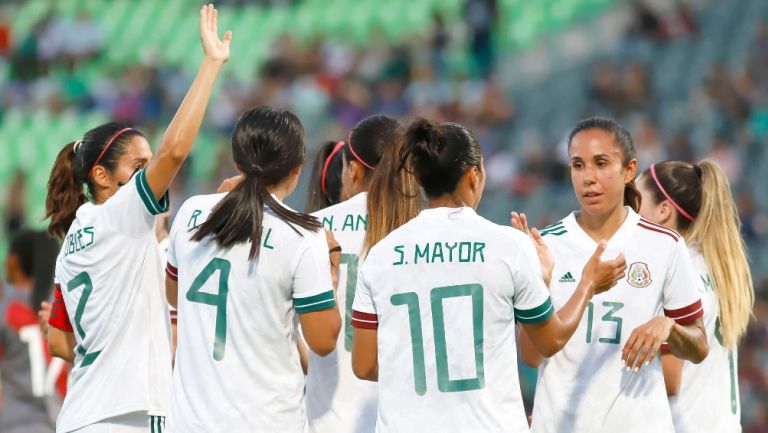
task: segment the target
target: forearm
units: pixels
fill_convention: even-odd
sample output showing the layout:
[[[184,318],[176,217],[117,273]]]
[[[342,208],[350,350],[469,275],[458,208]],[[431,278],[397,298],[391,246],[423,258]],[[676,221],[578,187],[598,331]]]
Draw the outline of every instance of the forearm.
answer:
[[[588,281],[581,281],[571,297],[565,305],[560,309],[556,313],[560,322],[560,326],[555,336],[558,348],[562,348],[571,337],[577,328],[583,316],[585,310],[593,294],[592,283]]]
[[[189,154],[199,131],[214,84],[223,64],[222,61],[211,60],[206,57],[202,62],[195,79],[168,127],[157,152],[156,156],[149,165],[146,172],[147,182],[158,200],[163,196]]]
[[[520,326],[519,329],[519,336],[518,341],[520,350],[521,358],[525,364],[532,368],[538,368],[545,358],[539,353],[527,334],[524,327]]]
[[[168,127],[158,150],[159,154],[166,152],[175,155],[183,155],[184,157],[188,154],[197,135],[217,77],[224,63],[220,61],[204,58],[196,76],[190,88]]]
[[[699,319],[691,325],[684,326],[674,322],[667,341],[672,354],[681,359],[690,361],[694,363],[699,363],[705,359],[708,353],[708,345],[706,336],[701,319]]]

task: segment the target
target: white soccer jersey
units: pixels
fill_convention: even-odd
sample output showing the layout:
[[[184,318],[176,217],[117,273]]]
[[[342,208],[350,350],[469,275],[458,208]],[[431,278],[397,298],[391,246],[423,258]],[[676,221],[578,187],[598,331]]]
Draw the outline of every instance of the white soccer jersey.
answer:
[[[190,197],[181,207],[171,229],[167,273],[178,282],[178,306],[177,348],[170,413],[167,420],[167,432],[245,433],[262,432],[298,433],[307,431],[308,427],[304,406],[304,378],[296,348],[297,330],[294,323],[295,315],[333,307],[335,303],[331,279],[327,244],[324,231],[312,232],[296,226],[297,232],[265,206],[259,258],[249,260],[250,243],[242,243],[222,250],[210,239],[199,242],[190,239],[193,230],[204,222],[214,207],[226,194]]]
[[[378,330],[379,400],[377,432],[528,432],[518,379],[515,333],[515,322],[538,323],[549,319],[553,310],[532,242],[526,235],[509,227],[498,226],[479,216],[470,208],[428,208],[373,247],[360,270],[353,308],[352,326]]]
[[[352,307],[357,281],[358,262],[367,226],[366,193],[361,193],[348,200],[312,214],[322,221],[325,228],[332,231],[334,236],[342,248],[340,271],[337,294],[337,299],[344,312],[343,327],[337,342],[337,350],[325,357],[319,357],[310,351],[306,401],[310,428],[313,433],[370,433],[374,431],[377,412],[377,387],[375,383],[361,380],[355,377],[351,369],[351,347],[352,329],[350,324]]]
[[[158,203],[147,184],[144,171],[140,171],[101,206],[87,203],[80,207],[64,241],[56,266],[56,280],[59,284],[76,339],[76,358],[71,372],[68,390],[57,423],[57,432],[68,432],[107,418],[138,411],[146,411],[155,415],[165,415],[168,404],[171,384],[171,344],[167,305],[165,297],[162,262],[155,235],[154,216],[168,209],[167,196]]]
[[[603,258],[613,258],[623,251],[628,266],[626,277],[610,290],[593,297],[575,333],[561,351],[545,361],[540,368],[534,403],[531,431],[535,433],[592,433],[637,432],[672,433],[673,429],[661,365],[658,357],[638,372],[627,372],[621,361],[621,351],[634,329],[662,313],[682,324],[689,324],[702,315],[702,306],[684,240],[675,232],[643,219],[628,207],[628,216],[620,228],[609,241]],[[555,308],[559,309],[569,300],[581,277],[581,271],[598,245],[580,228],[573,213],[563,220],[541,231],[554,257],[555,263],[550,291]]]
[[[701,297],[704,310],[704,323],[709,344],[709,355],[698,365],[684,360],[681,385],[678,395],[669,399],[675,429],[677,433],[697,433],[707,431],[722,433],[741,433],[739,392],[738,383],[738,363],[736,347],[725,348],[719,330],[718,312],[719,308],[717,293],[704,258],[696,248],[689,247],[698,290]]]

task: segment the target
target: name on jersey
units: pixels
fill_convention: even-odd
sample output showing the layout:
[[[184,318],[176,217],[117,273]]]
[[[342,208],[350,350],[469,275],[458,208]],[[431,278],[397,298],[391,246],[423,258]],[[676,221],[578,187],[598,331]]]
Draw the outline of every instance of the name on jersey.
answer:
[[[456,263],[464,263],[485,262],[484,253],[484,249],[486,245],[484,242],[476,242],[467,241],[463,242],[438,242],[408,245],[396,245],[393,250],[396,260],[391,263],[395,266],[415,264]]]
[[[64,255],[67,256],[81,251],[87,248],[93,244],[95,240],[94,226],[88,226],[68,234],[65,240],[66,249]]]
[[[332,231],[363,231],[367,230],[367,216],[359,214],[347,214],[341,222],[339,218],[334,222],[334,215],[323,217],[322,222],[325,229]]]

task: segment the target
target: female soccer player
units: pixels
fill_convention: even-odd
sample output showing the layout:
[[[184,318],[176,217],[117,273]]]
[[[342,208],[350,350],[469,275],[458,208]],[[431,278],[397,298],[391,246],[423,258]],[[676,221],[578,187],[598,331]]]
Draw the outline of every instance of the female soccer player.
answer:
[[[321,224],[316,218],[290,209],[281,203],[296,188],[304,157],[303,129],[298,118],[291,112],[259,107],[246,112],[238,120],[232,139],[233,160],[244,178],[228,193],[192,197],[181,206],[171,230],[166,282],[169,302],[178,307],[178,343],[168,432],[304,432],[308,425],[303,403],[304,381],[296,348],[297,334],[293,319],[298,314],[303,336],[311,350],[323,357],[334,350],[340,326],[328,262],[328,246]]]
[[[453,123],[435,125],[421,118],[410,126],[403,145],[404,170],[412,171],[429,199],[428,208],[374,245],[360,269],[352,316],[354,331],[352,361],[354,373],[361,378],[379,382],[379,410],[376,428],[380,432],[452,431],[461,432],[528,432],[520,391],[516,364],[515,321],[523,323],[539,351],[549,356],[557,352],[571,337],[591,296],[611,287],[624,273],[623,259],[602,262],[598,259],[605,246],[600,244],[583,270],[583,277],[567,306],[555,314],[529,238],[518,231],[494,224],[474,212],[483,192],[485,176],[479,143],[468,129]]]
[[[67,395],[57,422],[57,432],[147,432],[160,430],[170,396],[171,358],[168,312],[162,290],[162,268],[155,233],[154,216],[168,209],[166,191],[190,151],[200,126],[215,79],[229,55],[230,32],[221,41],[217,36],[216,11],[210,4],[200,11],[200,32],[205,55],[196,78],[170,125],[154,159],[146,139],[139,131],[113,123],[102,125],[86,133],[83,139],[67,145],[58,155],[50,177],[46,207],[50,233],[65,240],[54,271],[78,343],[73,353],[58,353],[75,359]],[[87,186],[92,202],[83,193],[83,183]]]
[[[341,196],[350,198],[338,204],[318,211],[314,214],[340,243],[342,272],[339,277],[338,301],[345,311],[343,334],[337,343],[337,350],[328,357],[319,358],[310,354],[307,383],[307,408],[311,431],[315,433],[365,433],[375,430],[377,386],[355,378],[349,368],[352,337],[351,311],[357,280],[357,270],[364,244],[372,234],[391,230],[390,225],[400,225],[415,215],[419,206],[416,196],[415,184],[411,177],[398,173],[395,158],[401,147],[402,132],[397,120],[383,115],[374,115],[363,120],[352,130],[348,142],[337,145],[329,157],[341,154],[343,165],[341,174],[342,186]],[[404,197],[394,189],[395,184],[412,194],[412,198]]]
[[[310,176],[307,198],[305,206],[305,213],[312,213],[336,204],[349,198],[341,195],[341,176],[343,163],[341,150],[345,145],[344,141],[337,142],[333,141],[328,141],[323,144],[317,152]]]
[[[754,300],[753,286],[743,241],[740,234],[740,221],[726,175],[715,161],[705,161],[695,165],[677,161],[668,161],[653,165],[640,176],[637,186],[643,197],[640,214],[649,220],[675,230],[685,237],[693,263],[695,284],[702,299],[705,327],[710,349],[707,357],[698,365],[683,361],[670,354],[661,355],[676,433],[686,433],[707,431],[733,433],[741,431],[737,370],[737,343],[746,331]]]
[[[554,268],[550,288],[553,304],[560,308],[570,297],[586,257],[600,239],[608,239],[607,253],[624,252],[628,266],[627,278],[610,291],[595,297],[589,304],[577,331],[561,352],[544,361],[526,339],[528,329],[521,334],[522,352],[525,362],[532,366],[541,365],[534,403],[531,431],[538,433],[571,432],[674,432],[663,382],[662,368],[655,354],[666,340],[675,356],[700,363],[707,354],[707,342],[702,323],[702,308],[685,243],[676,232],[651,223],[637,215],[641,198],[633,185],[637,164],[630,134],[614,120],[593,118],[579,122],[569,136],[570,175],[581,210],[540,231],[554,259]]]

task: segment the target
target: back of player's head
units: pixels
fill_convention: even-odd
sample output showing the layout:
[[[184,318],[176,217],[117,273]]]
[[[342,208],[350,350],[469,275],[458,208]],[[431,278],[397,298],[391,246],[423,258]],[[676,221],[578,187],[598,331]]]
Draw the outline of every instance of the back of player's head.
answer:
[[[401,170],[399,157],[403,143],[402,128],[398,121],[385,115],[373,115],[358,123],[350,135],[351,139],[345,149],[345,157],[348,163],[355,161],[366,168],[366,178],[368,182],[367,210],[368,216],[367,226],[362,249],[364,255],[372,247],[392,231],[399,227],[417,215],[421,207],[417,184],[411,173]]]
[[[316,155],[313,164],[309,182],[305,212],[311,213],[316,211],[341,202],[341,175],[343,166],[342,159],[342,149],[347,144],[343,141],[338,142],[332,141],[328,141],[321,146]]]
[[[698,164],[676,161],[667,161],[652,165],[639,177],[656,206],[668,199],[674,210],[676,226],[685,237],[687,243],[698,247],[704,256],[718,296],[719,308],[720,333],[726,347],[730,348],[743,336],[749,322],[754,301],[753,283],[748,263],[745,246],[741,234],[741,223],[726,174],[716,161],[704,160]]]
[[[418,119],[412,123],[406,132],[400,161],[413,172],[429,198],[435,198],[454,192],[460,180],[468,168],[473,167],[480,168],[482,163],[482,153],[480,143],[468,129],[461,125],[454,123],[437,124],[425,119]]]
[[[628,167],[633,160],[636,160],[636,152],[632,138],[628,130],[616,121],[612,119],[599,117],[593,117],[581,121],[571,130],[568,140],[568,144],[569,150],[575,136],[580,133],[589,130],[600,130],[613,136],[614,143],[621,153],[623,166]],[[624,205],[629,206],[637,212],[640,208],[641,196],[635,185],[635,181],[633,180],[625,184],[624,197]]]
[[[360,121],[352,130],[347,145],[343,150],[344,160],[348,163],[354,161],[361,165],[365,170],[367,177],[379,163],[386,149],[399,142],[401,137],[401,131],[399,123],[396,119],[385,115],[372,115]]]
[[[55,263],[58,252],[58,243],[44,232],[28,230],[23,230],[18,232],[12,237],[7,254],[6,269],[8,275],[17,274],[17,277],[33,281],[32,307],[36,309],[42,301],[48,298],[52,289]],[[12,267],[16,269],[7,269]]]
[[[192,239],[199,242],[210,235],[222,249],[241,242],[251,242],[250,259],[257,257],[260,251],[264,205],[268,206],[275,214],[298,232],[294,225],[313,230],[322,227],[315,217],[289,210],[276,200],[268,189],[298,176],[298,169],[303,163],[305,150],[303,140],[304,130],[298,117],[290,111],[261,106],[243,113],[237,123],[232,138],[232,151],[234,162],[244,176],[243,180],[214,207],[206,222],[199,226]]]
[[[116,122],[110,122],[87,131],[82,139],[67,144],[58,154],[49,178],[46,202],[46,218],[50,218],[49,234],[61,238],[65,235],[74,219],[77,208],[88,200],[82,188],[85,183],[91,198],[95,196],[96,190],[92,175],[94,167],[99,166],[103,167],[110,173],[116,169],[119,160],[126,151],[131,138],[144,135],[139,131]]]

